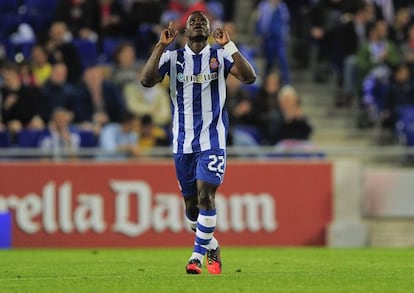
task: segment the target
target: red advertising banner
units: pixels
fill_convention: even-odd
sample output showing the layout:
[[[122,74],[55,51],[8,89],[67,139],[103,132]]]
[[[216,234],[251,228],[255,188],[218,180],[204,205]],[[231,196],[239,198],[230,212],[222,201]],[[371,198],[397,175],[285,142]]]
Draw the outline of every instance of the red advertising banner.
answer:
[[[10,163],[0,164],[0,211],[11,211],[13,220],[12,247],[139,247],[182,246],[191,245],[194,239],[193,232],[189,231],[185,220],[183,201],[179,191],[172,162],[101,163],[89,162],[73,163]],[[323,245],[325,241],[325,230],[331,219],[332,185],[332,169],[330,163],[296,162],[237,162],[229,160],[223,185],[219,188],[216,200],[218,221],[215,235],[223,245]]]

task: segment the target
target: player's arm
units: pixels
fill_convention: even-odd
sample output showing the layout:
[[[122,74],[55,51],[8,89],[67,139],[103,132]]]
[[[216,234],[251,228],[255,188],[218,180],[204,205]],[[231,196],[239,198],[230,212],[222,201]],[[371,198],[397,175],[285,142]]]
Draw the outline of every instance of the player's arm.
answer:
[[[141,84],[146,87],[153,87],[156,83],[160,82],[162,78],[159,72],[159,65],[160,59],[165,49],[169,44],[173,42],[179,31],[172,29],[172,23],[170,22],[169,26],[161,32],[160,38],[158,42],[155,46],[149,58],[145,64],[141,76]]]
[[[213,36],[217,43],[219,44],[230,54],[234,61],[234,63],[230,71],[231,74],[244,83],[248,84],[253,83],[256,79],[256,74],[252,66],[238,50],[234,43],[230,39],[227,31],[220,28],[218,28],[213,32]]]

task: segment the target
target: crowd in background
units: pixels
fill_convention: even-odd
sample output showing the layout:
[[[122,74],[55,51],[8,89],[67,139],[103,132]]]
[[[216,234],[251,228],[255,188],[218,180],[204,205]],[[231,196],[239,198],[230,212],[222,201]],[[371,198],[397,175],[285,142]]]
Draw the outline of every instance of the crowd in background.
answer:
[[[229,144],[239,146],[275,145],[288,141],[308,142],[312,133],[312,127],[301,107],[300,96],[292,82],[291,74],[292,64],[308,67],[312,47],[317,51],[317,65],[314,69],[314,82],[325,82],[333,71],[338,78],[338,93],[335,100],[338,107],[357,100],[370,122],[379,121],[385,126],[394,127],[398,105],[414,103],[414,87],[411,79],[414,66],[414,26],[410,1],[323,0],[315,1],[298,0],[292,1],[268,0],[257,1],[250,20],[256,45],[240,42],[234,17],[236,1],[154,0],[150,1],[122,0],[2,0],[0,6],[0,34],[1,86],[0,105],[1,113],[0,134],[0,146],[38,147],[51,150],[57,148],[77,149],[81,147],[96,146],[109,151],[120,150],[125,155],[137,156],[148,148],[170,145],[170,125],[171,115],[167,81],[152,88],[144,88],[139,81],[140,71],[153,46],[157,41],[161,30],[171,21],[180,32],[171,48],[182,47],[186,42],[183,30],[190,11],[201,10],[209,16],[212,28],[222,25],[256,69],[260,78],[256,84],[245,86],[230,75],[227,82],[228,95],[227,104],[230,120]],[[264,68],[259,68],[255,61],[260,57],[264,60]]]
[[[394,0],[362,1],[358,0],[340,1],[321,1],[309,11],[310,35],[318,50],[317,58],[318,64],[315,68],[314,79],[318,82],[324,82],[332,71],[337,77],[337,93],[335,99],[336,107],[346,106],[352,103],[357,105],[359,112],[357,119],[358,126],[363,127],[379,126],[385,129],[394,130],[397,122],[401,120],[401,108],[414,105],[413,77],[412,73],[414,68],[414,2],[402,0]]]

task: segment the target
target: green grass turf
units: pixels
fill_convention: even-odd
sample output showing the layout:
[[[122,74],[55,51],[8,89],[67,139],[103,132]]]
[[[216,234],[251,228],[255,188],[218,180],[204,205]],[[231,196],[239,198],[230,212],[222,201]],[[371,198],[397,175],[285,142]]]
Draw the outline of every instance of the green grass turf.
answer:
[[[202,275],[186,275],[184,268],[190,254],[191,249],[155,249],[71,250],[8,250],[0,251],[0,292],[209,292],[213,293],[220,292],[414,292],[414,249],[337,249],[315,248],[234,248],[224,247],[222,251],[223,269],[222,275],[209,275],[205,268]]]

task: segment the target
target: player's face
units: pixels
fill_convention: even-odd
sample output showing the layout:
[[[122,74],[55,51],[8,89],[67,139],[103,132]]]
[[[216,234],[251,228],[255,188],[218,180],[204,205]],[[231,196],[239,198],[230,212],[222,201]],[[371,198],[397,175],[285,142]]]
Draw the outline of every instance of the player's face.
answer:
[[[190,16],[187,21],[186,28],[186,32],[189,39],[194,39],[207,40],[208,37],[210,33],[210,26],[209,21],[205,15],[200,13],[198,13]]]

